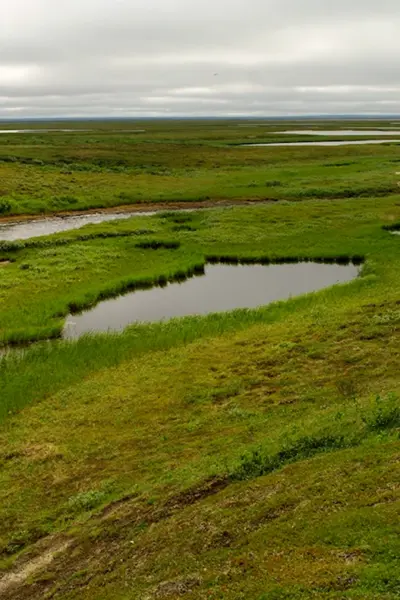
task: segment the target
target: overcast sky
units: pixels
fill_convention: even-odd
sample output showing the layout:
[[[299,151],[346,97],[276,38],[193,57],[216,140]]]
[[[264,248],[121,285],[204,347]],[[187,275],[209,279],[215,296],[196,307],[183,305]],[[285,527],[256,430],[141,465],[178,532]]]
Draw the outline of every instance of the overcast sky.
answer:
[[[189,116],[291,115],[325,113],[400,113],[400,0],[64,0],[0,0],[0,117],[55,116]]]

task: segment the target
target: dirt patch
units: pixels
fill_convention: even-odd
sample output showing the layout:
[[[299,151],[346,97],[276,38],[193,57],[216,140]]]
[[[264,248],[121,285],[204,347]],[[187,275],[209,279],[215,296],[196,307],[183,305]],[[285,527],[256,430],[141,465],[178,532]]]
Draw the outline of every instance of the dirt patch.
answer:
[[[344,560],[346,564],[350,565],[359,562],[363,560],[363,554],[361,550],[356,550],[352,551],[344,551],[339,553],[338,556],[339,558]]]
[[[8,265],[11,264],[11,261],[7,260],[0,260],[0,268]]]
[[[0,580],[0,596],[16,587],[22,586],[26,584],[28,578],[33,576],[40,571],[51,564],[56,556],[66,551],[72,543],[72,540],[68,540],[63,539],[53,543],[37,556],[29,560],[23,562],[12,571],[4,576]],[[47,544],[49,541],[47,538]]]
[[[64,455],[60,451],[54,444],[49,443],[47,444],[29,444],[25,446],[21,454],[26,457],[33,462],[40,461],[44,461],[50,459],[56,458],[60,458]]]
[[[164,582],[159,585],[154,592],[152,596],[154,598],[160,599],[165,598],[175,598],[179,596],[183,596],[192,591],[196,587],[201,586],[202,580],[198,577],[187,578],[187,579],[178,581]]]

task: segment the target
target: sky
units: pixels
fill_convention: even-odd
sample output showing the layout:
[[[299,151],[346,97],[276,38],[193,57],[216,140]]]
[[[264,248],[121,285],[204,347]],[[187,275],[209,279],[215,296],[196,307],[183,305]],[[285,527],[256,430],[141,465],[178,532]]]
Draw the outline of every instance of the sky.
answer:
[[[45,117],[82,117],[271,116],[292,116],[312,114],[400,114],[400,0],[70,0],[63,2],[51,0],[0,0],[0,118]]]

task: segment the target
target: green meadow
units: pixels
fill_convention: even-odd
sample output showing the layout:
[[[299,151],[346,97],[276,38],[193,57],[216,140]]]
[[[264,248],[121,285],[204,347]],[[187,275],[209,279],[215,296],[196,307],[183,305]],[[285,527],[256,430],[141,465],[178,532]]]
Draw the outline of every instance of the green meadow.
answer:
[[[42,214],[60,211],[74,211],[133,204],[249,199],[258,200],[324,198],[375,197],[396,193],[398,187],[394,172],[398,163],[398,144],[389,141],[382,146],[346,146],[334,148],[305,147],[240,147],[244,144],[323,140],[320,136],[282,135],[278,130],[299,129],[299,124],[246,124],[234,120],[225,122],[193,121],[162,121],[144,122],[134,127],[128,122],[111,122],[102,124],[91,122],[78,124],[54,123],[51,127],[74,128],[71,132],[42,131],[38,125],[24,124],[23,128],[36,127],[36,133],[14,134],[0,134],[0,212],[5,215]],[[317,128],[337,129],[339,124],[316,123]],[[340,125],[349,129],[366,123],[349,123]],[[371,130],[382,124],[370,122]],[[329,140],[339,140],[345,136],[333,136]],[[369,139],[361,134],[359,139]]]
[[[300,124],[228,121],[93,122],[51,125],[73,132],[46,132],[34,123],[35,133],[0,135],[0,207],[5,225],[17,217],[127,205],[162,204],[163,212],[88,226],[62,233],[0,243],[0,596],[5,599],[140,600],[192,598],[196,600],[394,600],[400,597],[400,375],[400,237],[392,233],[400,228],[399,143],[370,146],[244,148],[240,144],[303,139],[279,133]],[[120,334],[92,334],[71,342],[61,339],[66,316],[92,307],[104,299],[201,275],[208,263],[276,264],[301,261],[357,263],[361,274],[352,282],[265,306],[149,324],[132,324]],[[208,208],[190,212],[168,211],[168,203],[182,203]],[[339,129],[338,123],[315,122],[320,129]],[[363,123],[339,123],[351,129]]]

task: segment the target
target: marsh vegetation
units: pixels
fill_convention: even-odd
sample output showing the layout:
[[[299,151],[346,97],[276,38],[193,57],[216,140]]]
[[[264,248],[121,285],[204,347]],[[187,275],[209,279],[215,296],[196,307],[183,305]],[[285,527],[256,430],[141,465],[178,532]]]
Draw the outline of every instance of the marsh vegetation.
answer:
[[[53,124],[45,127],[74,131],[41,131],[37,125],[22,126],[35,132],[0,135],[0,199],[5,229],[17,215],[42,215],[125,204],[165,208],[157,214],[113,220],[26,239],[3,239],[0,243],[0,532],[0,593],[6,599],[110,600],[190,597],[197,600],[335,599],[392,600],[399,598],[400,361],[400,239],[390,233],[400,231],[399,146],[395,144],[302,148],[242,148],[244,143],[279,143],[288,124],[230,121],[164,122],[140,123]],[[258,307],[131,325],[122,332],[85,335],[76,340],[60,340],[67,316],[126,293],[186,280],[220,264],[234,274],[243,263],[264,270],[300,264],[329,269],[354,262],[361,275],[350,282]],[[364,123],[319,123],[320,129],[358,128]],[[194,207],[190,202],[215,208],[183,212],[169,209],[178,206]],[[283,136],[290,142],[302,141],[298,133]],[[371,130],[386,124],[372,121]]]

